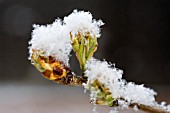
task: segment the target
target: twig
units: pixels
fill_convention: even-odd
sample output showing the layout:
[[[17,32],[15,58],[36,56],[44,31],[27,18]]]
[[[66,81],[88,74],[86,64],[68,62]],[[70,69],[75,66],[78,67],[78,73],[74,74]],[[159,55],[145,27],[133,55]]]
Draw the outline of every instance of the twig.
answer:
[[[139,110],[146,111],[144,112],[151,113],[170,113],[170,112],[167,111],[161,108],[152,106],[148,106],[141,104],[133,103],[135,104],[131,104],[130,107],[133,108],[135,106],[137,106]]]
[[[84,81],[81,77],[72,75],[68,75],[64,77],[63,78],[54,80],[54,82],[56,82],[60,84],[66,85],[77,86],[82,86],[82,83],[84,83]]]

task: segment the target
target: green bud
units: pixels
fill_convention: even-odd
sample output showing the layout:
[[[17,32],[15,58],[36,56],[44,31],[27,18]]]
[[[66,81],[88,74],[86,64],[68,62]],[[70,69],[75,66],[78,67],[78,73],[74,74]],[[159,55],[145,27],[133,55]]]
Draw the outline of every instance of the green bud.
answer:
[[[82,73],[84,76],[85,68],[86,61],[93,57],[94,52],[97,50],[97,44],[98,46],[97,39],[95,36],[93,37],[89,35],[87,36],[85,36],[80,33],[79,33],[73,38],[75,39],[72,39],[72,35],[70,35],[70,37],[72,41],[72,46],[78,60],[80,65],[81,71],[82,69]]]

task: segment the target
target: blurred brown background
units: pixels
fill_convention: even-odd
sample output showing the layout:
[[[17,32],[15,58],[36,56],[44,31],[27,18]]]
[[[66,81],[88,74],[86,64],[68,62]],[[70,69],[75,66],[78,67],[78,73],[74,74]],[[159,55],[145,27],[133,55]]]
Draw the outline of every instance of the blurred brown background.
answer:
[[[62,88],[56,84],[45,79],[41,75],[30,63],[27,59],[28,55],[28,42],[31,37],[32,24],[36,23],[39,24],[46,24],[51,23],[58,17],[62,18],[66,15],[70,14],[74,9],[89,11],[92,13],[95,19],[101,19],[105,22],[105,26],[102,27],[102,35],[99,41],[99,48],[95,55],[96,58],[103,59],[115,63],[117,67],[124,70],[124,77],[129,81],[134,81],[138,83],[143,83],[150,87],[154,88],[158,91],[160,91],[160,100],[164,99],[168,101],[168,96],[170,93],[170,40],[170,0],[0,0],[0,76],[0,99],[4,99],[0,105],[6,106],[9,103],[3,104],[8,97],[6,94],[22,95],[23,91],[32,91],[33,93],[29,98],[31,98],[38,87],[37,85],[49,86],[51,89],[59,87],[60,89],[72,91],[68,88]],[[76,72],[78,72],[77,62],[74,57],[71,61],[72,69]],[[22,113],[38,113],[41,111],[31,111],[23,111]],[[13,98],[14,104],[20,96],[15,99],[15,95]],[[47,95],[42,97],[49,97],[47,89],[46,91]],[[21,85],[23,85],[23,90],[19,90]],[[33,83],[36,87],[33,86],[27,87]],[[86,95],[81,92],[77,95]],[[14,113],[12,111],[4,112],[5,113]],[[29,100],[27,95],[25,98]],[[41,90],[45,91],[45,88]],[[45,103],[48,100],[44,100]],[[12,109],[10,106],[8,109]],[[36,100],[39,102],[40,99]],[[88,97],[84,99],[88,99]]]

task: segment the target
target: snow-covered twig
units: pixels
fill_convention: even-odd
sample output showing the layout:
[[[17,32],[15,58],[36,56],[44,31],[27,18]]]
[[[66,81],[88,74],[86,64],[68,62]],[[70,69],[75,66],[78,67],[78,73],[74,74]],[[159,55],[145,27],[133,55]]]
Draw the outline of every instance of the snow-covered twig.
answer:
[[[108,61],[101,61],[92,57],[98,46],[97,40],[100,36],[100,27],[105,24],[101,20],[97,20],[93,19],[92,14],[88,12],[74,10],[69,16],[64,17],[63,21],[58,18],[54,23],[47,25],[33,25],[34,29],[32,33],[32,38],[28,45],[30,45],[29,50],[30,55],[29,58],[34,66],[42,73],[44,77],[48,79],[56,82],[60,84],[78,86],[82,86],[90,91],[90,98],[93,104],[106,105],[113,107],[117,107],[121,109],[132,107],[136,110],[141,109],[141,110],[153,113],[170,113],[170,105],[166,105],[163,101],[160,105],[155,101],[155,97],[157,94],[154,90],[144,87],[144,85],[137,85],[131,82],[127,82],[126,80],[122,79],[123,71],[115,67],[115,65],[107,62]],[[73,50],[76,55],[79,62],[82,73],[83,76],[77,76],[70,70],[69,59],[71,55],[69,54]]]
[[[164,109],[160,108],[162,107],[148,106],[141,104],[133,103],[135,104],[132,104],[128,107],[134,108],[134,106],[137,106],[137,109],[140,110],[144,111],[148,113],[170,113],[170,111],[168,111]]]

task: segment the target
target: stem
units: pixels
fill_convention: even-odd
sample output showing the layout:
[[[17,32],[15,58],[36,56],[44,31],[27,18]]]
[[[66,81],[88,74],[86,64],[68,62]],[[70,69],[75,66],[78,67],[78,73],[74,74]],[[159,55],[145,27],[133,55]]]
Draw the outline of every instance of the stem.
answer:
[[[61,84],[65,85],[78,86],[82,86],[82,83],[84,83],[84,81],[81,77],[72,75],[68,75],[60,79],[53,81],[58,83]]]
[[[167,111],[158,107],[151,106],[147,106],[142,104],[133,103],[135,104],[131,104],[130,106],[132,109],[135,105],[139,108],[137,109],[144,111],[148,113],[170,113],[170,112]]]

